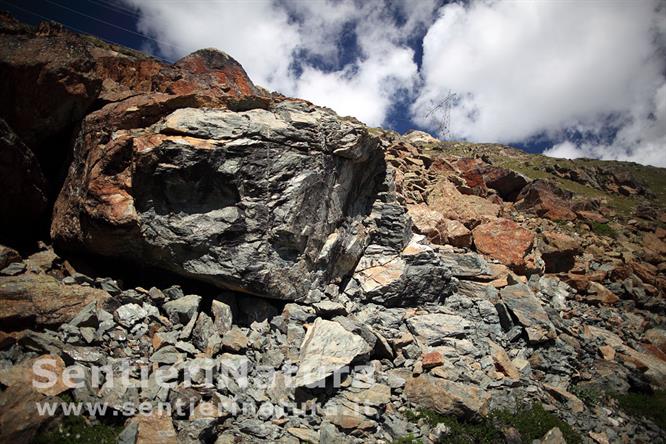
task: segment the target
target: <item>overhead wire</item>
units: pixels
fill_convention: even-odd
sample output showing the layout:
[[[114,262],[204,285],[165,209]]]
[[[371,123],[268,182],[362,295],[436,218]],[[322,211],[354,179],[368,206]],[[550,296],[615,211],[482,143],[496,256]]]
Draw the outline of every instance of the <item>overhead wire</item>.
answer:
[[[53,18],[11,3],[5,0],[0,0],[0,2],[11,7],[23,12],[47,21],[55,22],[75,32],[97,38],[111,44],[122,46],[127,46],[115,41],[92,34],[91,33],[74,26],[66,24]],[[155,40],[141,34],[136,33],[121,27],[113,26],[127,32],[141,36],[150,40]],[[173,63],[170,60],[150,53],[149,56],[168,63]]]
[[[177,49],[183,49],[177,45],[166,42],[161,41],[146,35],[112,23],[79,11],[73,8],[66,6],[54,1],[50,0],[43,0],[49,3],[79,15],[112,27],[152,41],[161,45],[165,45],[170,46]]]

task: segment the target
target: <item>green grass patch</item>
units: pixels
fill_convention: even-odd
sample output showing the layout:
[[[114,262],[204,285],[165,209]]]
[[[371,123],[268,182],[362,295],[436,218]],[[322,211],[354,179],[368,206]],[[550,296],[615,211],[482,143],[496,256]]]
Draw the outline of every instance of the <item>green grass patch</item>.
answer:
[[[635,417],[644,417],[650,419],[659,427],[663,430],[666,430],[666,391],[658,391],[653,394],[632,393],[620,394],[614,394],[613,396],[618,402],[620,407],[628,414]]]
[[[588,386],[579,385],[575,385],[570,388],[571,393],[577,397],[587,405],[589,406],[593,406],[597,405],[600,401],[604,394],[593,388]]]
[[[31,444],[115,444],[119,435],[124,428],[120,425],[109,425],[98,422],[94,424],[89,424],[83,416],[65,416],[60,420],[55,422],[46,429],[40,432],[33,440]]]
[[[475,420],[460,419],[452,416],[445,416],[429,410],[420,410],[416,412],[408,411],[405,415],[409,421],[416,422],[422,419],[431,426],[442,424],[446,425],[451,431],[448,435],[441,440],[441,444],[491,444],[504,441],[504,435],[502,430],[511,427],[515,428],[520,434],[522,441],[528,443],[541,438],[552,428],[557,427],[561,430],[568,444],[577,444],[582,442],[580,435],[566,423],[553,414],[545,410],[541,404],[537,403],[528,406],[524,406],[513,412],[506,410],[493,411],[488,417]]]
[[[423,441],[414,437],[412,433],[407,435],[396,439],[392,441],[392,444],[423,444]]]
[[[602,223],[590,221],[589,224],[591,229],[595,234],[612,238],[617,238],[617,233],[615,229],[614,229],[606,223]]]

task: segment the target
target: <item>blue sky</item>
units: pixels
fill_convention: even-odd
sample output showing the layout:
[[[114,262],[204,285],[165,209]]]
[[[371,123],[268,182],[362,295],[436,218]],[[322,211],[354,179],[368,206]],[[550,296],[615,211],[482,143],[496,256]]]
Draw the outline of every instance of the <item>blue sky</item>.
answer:
[[[451,134],[457,140],[504,143],[559,157],[590,157],[616,159],[666,166],[666,8],[657,0],[559,0],[555,1],[475,0],[448,3],[441,0],[272,0],[0,0],[0,7],[33,24],[47,17],[72,28],[173,61],[201,47],[218,47],[241,62],[255,82],[270,89],[306,99],[356,117],[370,125],[389,127],[401,132],[414,128],[437,134],[442,115],[429,112],[450,90],[457,94],[451,112]]]

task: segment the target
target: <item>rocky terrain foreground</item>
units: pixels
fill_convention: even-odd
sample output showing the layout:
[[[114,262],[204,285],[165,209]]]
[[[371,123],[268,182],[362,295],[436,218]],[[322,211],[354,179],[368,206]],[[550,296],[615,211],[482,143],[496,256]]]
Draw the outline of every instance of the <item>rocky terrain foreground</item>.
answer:
[[[243,442],[318,443],[415,442],[599,443],[664,442],[666,434],[666,170],[626,163],[551,159],[499,145],[443,142],[419,131],[403,135],[366,125],[303,100],[285,97],[254,85],[238,62],[218,50],[203,49],[171,64],[45,23],[33,28],[0,14],[0,180],[5,191],[0,218],[0,442],[239,443]],[[107,410],[67,416],[68,404],[105,405]],[[55,378],[46,388],[32,383],[45,380],[37,364],[46,359]],[[69,368],[80,369],[76,388],[66,384]],[[53,415],[40,414],[38,406],[49,402],[57,407]],[[171,405],[171,412],[149,410],[158,405]],[[109,370],[99,378],[94,371],[102,366]],[[147,415],[134,408],[146,404]]]

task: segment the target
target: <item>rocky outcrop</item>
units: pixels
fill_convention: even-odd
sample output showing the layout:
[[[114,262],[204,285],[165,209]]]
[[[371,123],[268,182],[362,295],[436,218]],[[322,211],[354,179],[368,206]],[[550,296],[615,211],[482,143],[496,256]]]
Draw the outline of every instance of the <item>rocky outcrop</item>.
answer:
[[[166,64],[139,52],[75,34],[54,23],[43,23],[35,28],[23,25],[3,13],[0,23],[0,95],[4,99],[0,117],[5,120],[0,125],[0,141],[2,145],[2,176],[11,191],[3,201],[12,211],[2,211],[2,224],[17,233],[24,226],[26,232],[35,232],[32,226],[39,222],[46,226],[47,199],[51,202],[59,189],[71,155],[71,141],[85,116],[106,104],[126,104],[122,108],[124,128],[136,127],[138,123],[129,124],[134,118],[144,126],[161,117],[170,109],[185,106],[230,107],[234,109],[249,109],[270,103],[270,95],[252,83],[240,64],[224,53],[210,49],[200,50],[172,64]]]

